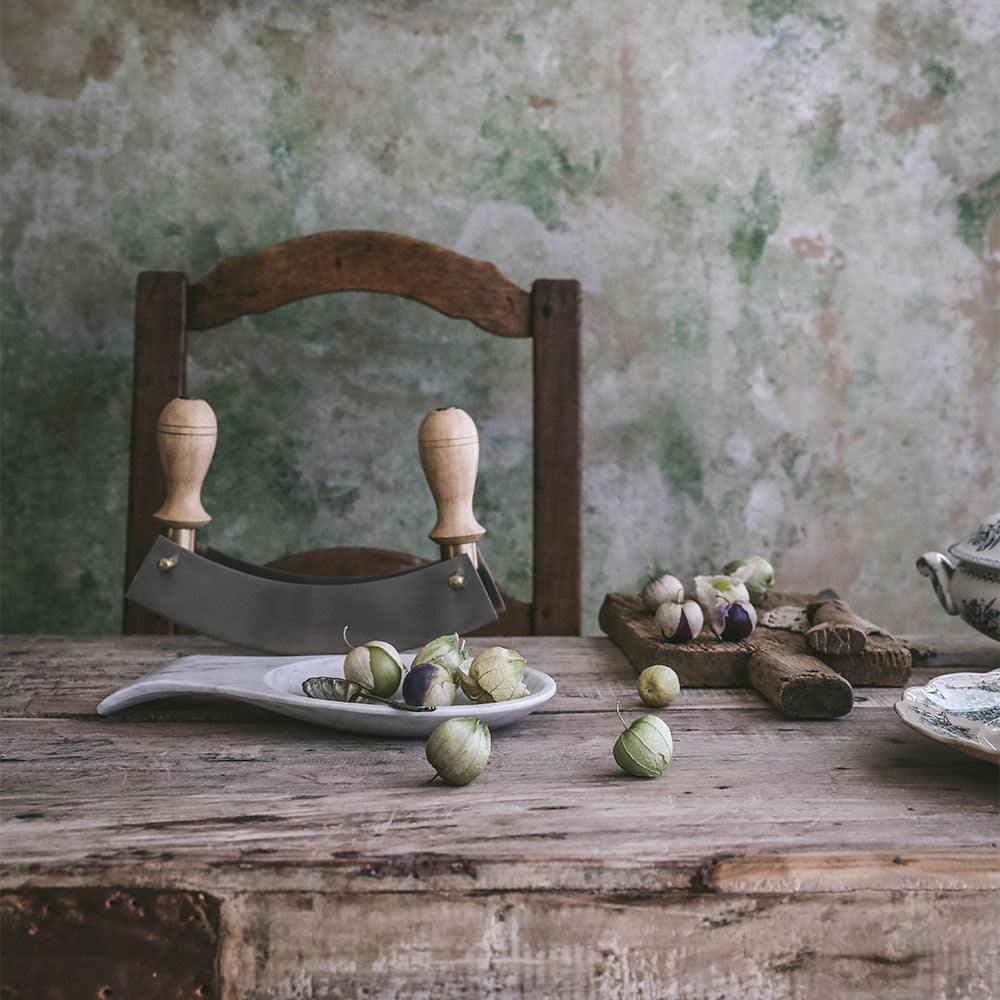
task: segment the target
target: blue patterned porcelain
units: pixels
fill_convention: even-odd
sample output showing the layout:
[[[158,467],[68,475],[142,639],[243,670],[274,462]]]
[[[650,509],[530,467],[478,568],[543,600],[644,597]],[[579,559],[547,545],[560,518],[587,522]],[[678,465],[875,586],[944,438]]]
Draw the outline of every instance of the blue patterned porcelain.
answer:
[[[930,578],[940,603],[947,613],[959,616],[974,628],[993,639],[1000,640],[1000,511],[987,518],[961,542],[954,543],[947,549],[953,560],[938,552],[926,552],[916,562],[919,571]]]
[[[985,673],[958,673],[939,676],[925,685],[907,688],[894,708],[904,724],[930,738],[978,758],[1000,765],[1000,669]]]

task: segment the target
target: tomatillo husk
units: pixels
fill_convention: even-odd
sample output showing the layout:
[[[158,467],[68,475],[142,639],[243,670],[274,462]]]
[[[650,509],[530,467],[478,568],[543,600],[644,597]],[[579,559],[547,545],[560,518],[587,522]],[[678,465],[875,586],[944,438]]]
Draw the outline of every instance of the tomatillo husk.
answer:
[[[353,647],[345,657],[344,668],[344,677],[380,697],[387,698],[394,694],[399,686],[402,674],[402,666],[399,654],[391,644],[377,640],[373,640],[357,647]]]
[[[463,692],[472,702],[483,703],[506,701],[526,696],[529,692],[522,679],[526,660],[516,651],[502,647],[491,647],[479,653],[471,662],[468,674],[460,673],[459,679]]]
[[[680,603],[684,601],[684,590],[681,581],[672,575],[664,573],[650,579],[645,585],[641,593],[642,600],[649,611],[654,613],[661,604],[669,602],[674,603]]]
[[[487,725],[477,718],[463,717],[448,720],[436,727],[427,740],[425,752],[428,761],[442,780],[449,785],[458,786],[467,784],[473,780],[483,771],[489,758],[491,746],[491,735]]]
[[[704,621],[702,609],[696,601],[689,600],[682,603],[666,602],[657,608],[654,619],[664,637],[669,641],[677,643],[689,642],[700,634]]]
[[[727,564],[724,568],[724,573],[728,574],[745,585],[751,602],[755,605],[759,605],[763,602],[774,583],[774,569],[768,561],[760,556],[752,556],[746,559],[735,560]]]
[[[632,775],[643,777],[660,777],[664,767],[671,760],[673,752],[672,737],[668,726],[656,716],[644,715],[628,726],[618,738],[613,749],[614,759],[623,770]],[[619,719],[625,724],[619,711]]]
[[[454,704],[456,693],[456,686],[447,668],[435,663],[415,663],[407,672],[402,682],[401,692],[405,702],[410,705],[416,705],[440,707]]]
[[[455,684],[459,683],[459,675],[471,659],[471,655],[465,646],[465,640],[460,640],[456,632],[448,635],[443,635],[431,641],[420,650],[413,659],[413,664],[433,663],[446,668],[451,674]]]

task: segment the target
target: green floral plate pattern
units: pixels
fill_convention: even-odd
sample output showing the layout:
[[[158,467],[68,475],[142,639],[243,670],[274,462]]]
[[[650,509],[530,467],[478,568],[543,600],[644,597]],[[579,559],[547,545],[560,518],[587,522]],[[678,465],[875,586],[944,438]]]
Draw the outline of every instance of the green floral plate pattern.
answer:
[[[894,708],[903,723],[923,735],[970,755],[1000,765],[1000,669],[984,673],[958,673],[939,676],[926,685],[907,688]]]

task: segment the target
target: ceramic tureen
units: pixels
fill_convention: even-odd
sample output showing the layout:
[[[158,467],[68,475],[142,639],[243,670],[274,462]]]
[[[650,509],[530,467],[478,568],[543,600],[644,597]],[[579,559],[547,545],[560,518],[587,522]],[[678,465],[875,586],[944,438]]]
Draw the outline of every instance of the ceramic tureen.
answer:
[[[970,625],[991,638],[1000,640],[1000,538],[1000,511],[988,517],[964,539],[951,545],[947,550],[952,559],[938,552],[925,552],[917,561],[917,568],[924,575],[930,577],[940,603],[949,614],[957,614]]]

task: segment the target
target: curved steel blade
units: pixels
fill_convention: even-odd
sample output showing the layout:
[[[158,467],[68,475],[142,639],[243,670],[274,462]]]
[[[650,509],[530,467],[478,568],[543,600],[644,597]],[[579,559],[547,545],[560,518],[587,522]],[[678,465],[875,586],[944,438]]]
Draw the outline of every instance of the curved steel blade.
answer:
[[[402,649],[417,647],[444,633],[463,633],[496,620],[498,611],[470,559],[464,555],[386,575],[346,578],[316,577],[268,569],[208,550],[193,553],[161,535],[153,545],[126,594],[130,600],[181,625],[213,637],[261,651],[284,654],[348,652],[343,636],[345,625],[353,646],[378,638]],[[463,575],[465,585],[455,590],[448,582],[457,571]],[[177,559],[167,571],[157,568],[162,559]]]

